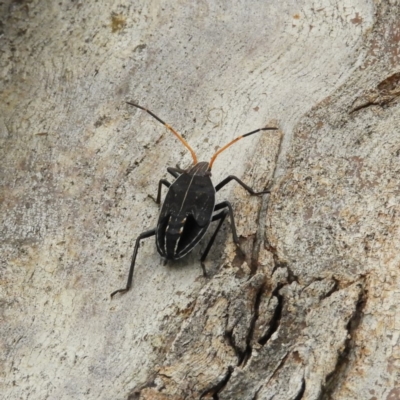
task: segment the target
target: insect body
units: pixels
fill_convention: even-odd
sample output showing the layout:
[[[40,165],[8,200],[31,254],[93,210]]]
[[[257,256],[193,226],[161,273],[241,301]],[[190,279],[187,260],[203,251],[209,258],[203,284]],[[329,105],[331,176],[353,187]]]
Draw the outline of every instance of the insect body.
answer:
[[[156,243],[159,254],[167,259],[175,260],[181,258],[191,251],[204,235],[211,222],[214,210],[215,202],[215,190],[210,177],[210,173],[208,170],[208,163],[204,162],[200,162],[187,171],[181,174],[170,187],[164,202],[160,215],[156,230]]]
[[[187,142],[171,127],[150,111],[136,104],[128,103],[147,112],[170,130],[191,152],[193,160],[193,166],[185,171],[178,168],[167,168],[168,172],[177,179],[171,184],[165,179],[159,180],[158,192],[156,202],[160,205],[162,184],[169,188],[160,213],[157,228],[141,233],[136,240],[126,287],[112,292],[111,297],[118,293],[123,293],[129,290],[131,286],[136,258],[141,240],[155,235],[157,249],[160,255],[168,260],[176,260],[182,258],[192,250],[205,234],[212,221],[219,221],[217,227],[201,257],[202,266],[219,230],[227,215],[230,216],[233,238],[236,245],[240,248],[235,226],[233,212],[231,205],[227,200],[216,204],[216,192],[232,180],[236,181],[252,195],[257,195],[270,192],[267,190],[257,193],[238,178],[231,175],[214,187],[211,178],[211,170],[213,163],[218,155],[232,144],[245,137],[263,130],[276,130],[276,127],[267,127],[258,129],[238,137],[217,151],[209,162],[198,162],[196,155]]]

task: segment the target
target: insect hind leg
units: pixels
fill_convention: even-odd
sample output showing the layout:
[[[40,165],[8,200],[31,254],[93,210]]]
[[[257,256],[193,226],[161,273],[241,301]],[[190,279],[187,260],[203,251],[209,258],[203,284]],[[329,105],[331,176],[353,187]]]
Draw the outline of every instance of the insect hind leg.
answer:
[[[211,248],[220,229],[228,213],[228,210],[223,210],[223,211],[217,214],[212,217],[212,221],[220,220],[220,221],[211,238],[205,250],[202,255],[200,260],[203,271],[203,276],[207,276],[206,270],[205,267],[204,262]]]
[[[236,229],[236,225],[235,224],[233,210],[231,205],[229,201],[223,201],[223,202],[216,204],[213,211],[217,211],[224,208],[228,209],[226,210],[230,217],[230,218],[233,240],[240,250],[240,244]]]
[[[244,257],[245,254],[240,245],[239,238],[238,238],[235,224],[233,210],[231,205],[229,201],[223,201],[223,202],[216,204],[214,208],[214,212],[219,210],[224,209],[223,211],[213,216],[211,221],[221,220],[220,221],[203,254],[200,261],[203,269],[203,274],[206,275],[205,269],[204,262],[208,254],[223,223],[227,215],[231,216],[230,217],[231,226],[233,239],[237,247]]]
[[[153,236],[156,234],[156,228],[153,229],[142,233],[141,233],[136,240],[135,246],[132,258],[126,287],[122,289],[119,289],[111,293],[111,299],[115,294],[120,293],[126,293],[130,289],[132,282],[133,275],[136,258],[138,251],[140,243],[140,240]]]

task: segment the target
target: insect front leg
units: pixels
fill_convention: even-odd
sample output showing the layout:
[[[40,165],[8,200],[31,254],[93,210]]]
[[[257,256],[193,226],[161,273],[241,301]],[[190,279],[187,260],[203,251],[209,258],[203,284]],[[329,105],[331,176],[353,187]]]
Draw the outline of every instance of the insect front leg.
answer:
[[[147,196],[150,197],[158,206],[161,202],[161,197],[162,185],[165,185],[168,189],[171,185],[172,184],[165,179],[161,179],[159,182],[157,196],[156,200],[152,195]],[[181,173],[185,172],[179,168],[169,167],[168,166],[167,171],[175,178],[179,177]]]
[[[228,183],[232,180],[234,180],[238,182],[242,187],[252,195],[259,195],[267,193],[271,193],[269,189],[260,192],[256,192],[238,178],[236,176],[230,175],[222,181],[217,185],[215,187],[216,192],[217,192]]]
[[[153,236],[157,233],[155,227],[154,229],[141,233],[137,239],[136,240],[135,246],[131,262],[128,278],[126,287],[122,289],[119,289],[110,294],[112,298],[116,293],[123,293],[127,292],[130,288],[131,287],[134,269],[136,258],[140,243],[140,240]]]
[[[155,199],[152,195],[148,195],[155,203],[159,205],[161,201],[161,197],[162,185],[165,185],[168,189],[171,185],[172,184],[165,179],[161,179],[159,182],[158,187],[157,198]]]
[[[168,167],[167,170],[170,174],[176,178],[177,178],[185,171],[180,168],[177,165],[176,169],[175,167]]]
[[[158,204],[160,204],[161,200],[161,193],[163,183],[168,189],[171,185],[172,184],[165,179],[162,179],[159,181],[158,190],[156,202]]]

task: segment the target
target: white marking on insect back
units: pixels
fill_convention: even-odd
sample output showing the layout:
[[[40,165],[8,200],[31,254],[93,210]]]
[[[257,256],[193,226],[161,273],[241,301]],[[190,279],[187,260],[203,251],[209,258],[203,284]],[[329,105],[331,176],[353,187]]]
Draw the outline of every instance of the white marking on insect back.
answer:
[[[167,253],[167,245],[166,234],[164,237],[164,251],[166,255]],[[167,224],[166,231],[166,233],[169,227],[169,225],[171,218],[171,216],[169,216]]]
[[[191,186],[193,180],[196,175],[197,170],[193,175],[187,189],[183,200],[179,212],[182,211],[183,206],[185,202],[186,198]]]
[[[178,254],[176,253],[178,252],[176,252],[180,241],[181,237],[179,237],[176,242],[174,249],[174,255]]]

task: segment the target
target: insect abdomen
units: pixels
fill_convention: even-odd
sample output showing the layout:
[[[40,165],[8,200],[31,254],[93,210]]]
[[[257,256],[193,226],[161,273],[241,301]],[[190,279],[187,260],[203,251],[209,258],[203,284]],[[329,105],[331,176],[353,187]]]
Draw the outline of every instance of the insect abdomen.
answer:
[[[199,226],[192,215],[182,216],[178,217],[170,216],[163,221],[160,221],[157,231],[156,241],[158,250],[161,255],[166,258],[175,260],[181,258],[191,251],[204,235],[208,226],[204,227]]]

